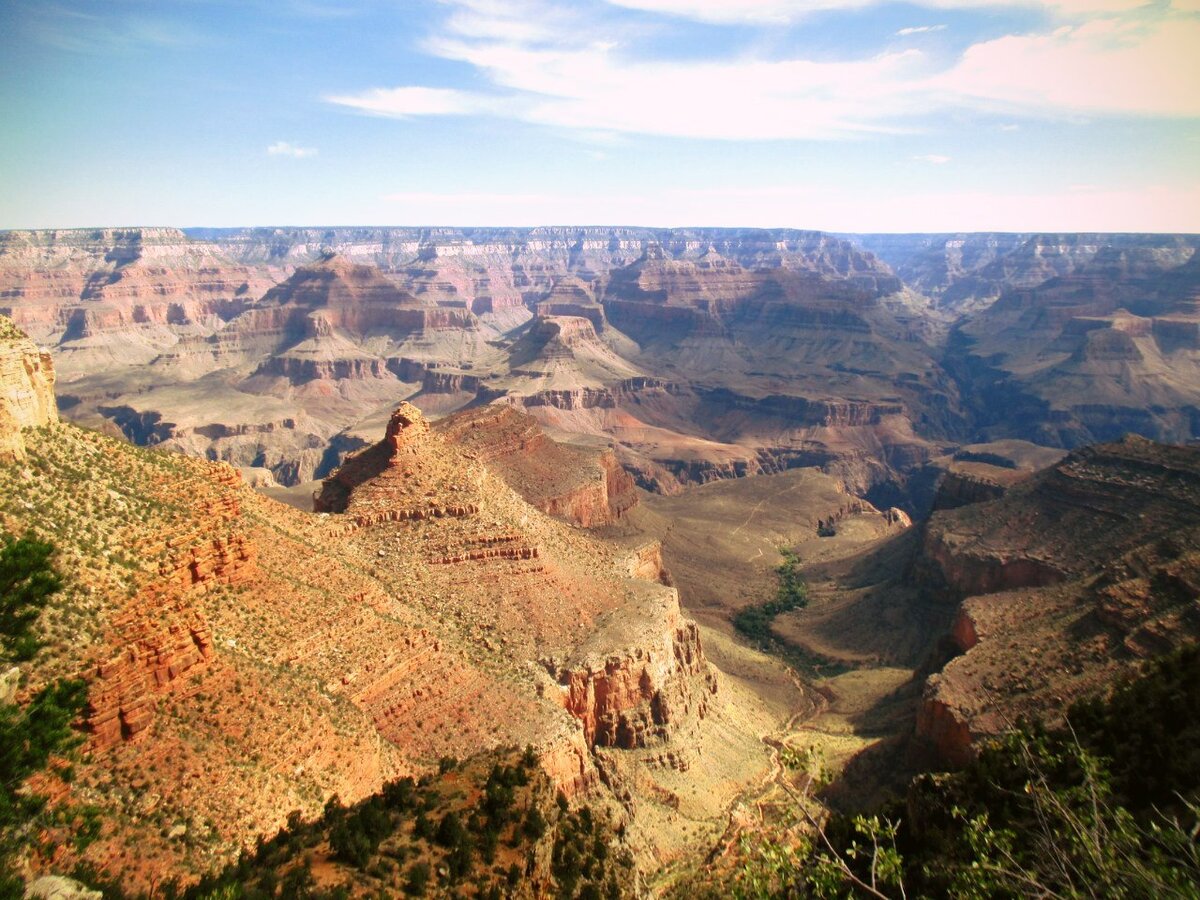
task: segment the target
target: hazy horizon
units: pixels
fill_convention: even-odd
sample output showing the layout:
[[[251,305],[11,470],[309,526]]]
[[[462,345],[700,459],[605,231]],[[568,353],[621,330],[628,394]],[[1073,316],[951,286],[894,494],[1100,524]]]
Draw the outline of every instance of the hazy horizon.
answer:
[[[178,225],[158,222],[25,227],[0,227],[0,233],[174,229],[185,233],[199,231],[298,230],[359,230],[382,229],[392,230],[499,231],[528,231],[564,229],[675,231],[791,231],[826,234],[831,236],[914,235],[920,236],[990,234],[1028,235],[1047,234],[1091,234],[1112,236],[1131,235],[1170,235],[1189,236],[1200,235],[1200,229],[1189,231],[1155,230],[1120,230],[1084,229],[1064,230],[1041,228],[968,230],[964,229],[924,230],[854,230],[809,228],[802,226],[782,226],[695,224],[665,225],[626,223],[544,223],[528,225],[500,224],[470,224],[324,223],[292,224]]]

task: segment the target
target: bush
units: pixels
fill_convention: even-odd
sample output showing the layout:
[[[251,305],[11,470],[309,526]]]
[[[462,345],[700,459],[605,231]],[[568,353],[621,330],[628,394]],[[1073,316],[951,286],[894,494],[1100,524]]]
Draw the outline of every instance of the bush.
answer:
[[[1192,646],[1150,665],[1141,679],[1116,689],[1110,697],[1079,704],[1070,711],[1072,727],[1051,731],[1035,723],[1023,723],[1002,738],[983,745],[976,760],[959,772],[921,775],[912,782],[905,802],[853,817],[834,815],[822,827],[799,796],[796,809],[816,835],[796,848],[767,843],[753,850],[741,873],[737,892],[742,896],[767,897],[870,895],[938,897],[1099,896],[1124,897],[1193,896],[1200,881],[1200,770],[1194,761],[1200,703],[1200,650]]]
[[[54,549],[53,545],[36,539],[31,535],[15,539],[6,535],[0,537],[0,656],[19,661],[32,658],[40,644],[32,633],[33,625],[52,595],[61,589],[62,581],[50,562]]]
[[[414,896],[421,896],[425,893],[430,877],[430,868],[428,863],[422,861],[415,863],[409,868],[404,888],[407,893]]]

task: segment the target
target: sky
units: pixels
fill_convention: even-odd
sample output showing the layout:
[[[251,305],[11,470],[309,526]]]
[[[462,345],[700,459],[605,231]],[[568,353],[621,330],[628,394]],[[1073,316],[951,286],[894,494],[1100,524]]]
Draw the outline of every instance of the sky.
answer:
[[[943,0],[346,0],[0,0],[0,228],[300,225],[600,225],[790,227],[842,231],[1200,231],[1200,0],[1030,0],[1020,3]]]

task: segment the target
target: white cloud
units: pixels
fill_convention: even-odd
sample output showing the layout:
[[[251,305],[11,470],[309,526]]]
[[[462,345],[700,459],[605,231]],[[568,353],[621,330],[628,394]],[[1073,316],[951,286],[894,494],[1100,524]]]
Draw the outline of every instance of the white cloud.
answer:
[[[306,158],[316,156],[318,152],[317,148],[304,147],[285,141],[277,141],[266,148],[266,154],[274,156],[285,156],[293,158]]]
[[[1096,115],[1149,116],[1200,116],[1200,52],[1200,21],[1156,8],[1130,16],[1100,18],[976,43],[946,65],[916,49],[840,61],[793,58],[658,59],[634,51],[640,43],[611,40],[613,34],[590,19],[570,17],[573,7],[547,6],[542,0],[443,0],[452,7],[444,32],[425,41],[427,53],[472,67],[487,84],[487,90],[473,91],[421,86],[379,87],[327,96],[325,100],[366,114],[394,117],[477,115],[504,117],[576,134],[647,135],[723,140],[833,139],[873,133],[905,133],[932,115],[973,111],[1010,116],[1074,118]],[[767,16],[812,5],[784,0],[749,0],[743,5],[702,1],[685,5],[700,12],[732,9]],[[1061,0],[1059,9],[1129,4],[1133,0]],[[628,0],[630,4],[685,7],[674,0]],[[939,28],[932,24],[902,31]]]
[[[1078,26],[1063,26],[1050,33],[1007,36],[968,47],[957,65],[929,83],[930,88],[993,108],[1042,113],[1111,114],[1193,117],[1200,115],[1200,93],[1194,89],[1200,82],[1200,20],[1162,18],[1152,22],[1100,18]]]
[[[894,33],[898,36],[907,36],[919,34],[935,32],[945,30],[947,26],[943,24],[936,25],[914,26],[902,28]]]
[[[500,105],[483,95],[451,89],[420,87],[398,87],[394,88],[374,88],[354,94],[338,95],[328,95],[324,98],[327,102],[352,108],[367,114],[399,118],[414,116],[461,115],[500,112]]]
[[[839,137],[862,132],[900,130],[889,118],[911,110],[902,89],[924,61],[917,51],[886,54],[861,61],[821,63],[804,60],[708,62],[664,62],[624,58],[606,44],[550,49],[503,42],[475,42],[444,38],[430,42],[430,49],[444,58],[465,62],[484,73],[501,95],[438,89],[405,87],[326,97],[328,101],[376,115],[395,116],[463,114],[507,115],[531,123],[586,132],[655,134],[694,138],[767,140]]]
[[[924,154],[922,155],[916,155],[912,157],[914,160],[935,165],[943,165],[951,161],[951,157],[937,154]]]

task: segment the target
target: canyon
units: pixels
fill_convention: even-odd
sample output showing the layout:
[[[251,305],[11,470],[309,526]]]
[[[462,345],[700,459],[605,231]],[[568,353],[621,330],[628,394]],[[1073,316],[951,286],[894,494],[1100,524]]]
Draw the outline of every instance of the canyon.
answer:
[[[1195,305],[1200,286],[1195,237],[1166,235],[837,235],[785,230],[588,228],[484,229],[157,229],[8,232],[0,236],[0,309],[54,356],[63,414],[81,424],[149,444],[232,463],[256,485],[312,488],[350,453],[380,438],[394,404],[406,399],[434,417],[503,400],[569,443],[608,447],[641,487],[663,494],[718,479],[817,466],[874,501],[918,511],[912,479],[935,458],[964,443],[1018,438],[1066,449],[1132,432],[1176,442],[1195,436]]]
[[[100,809],[108,828],[83,851],[62,844],[56,867],[86,861],[142,889],[167,869],[195,880],[299,815],[317,817],[330,799],[364,800],[397,776],[430,774],[442,759],[532,746],[553,791],[603,808],[657,891],[684,872],[717,871],[743,836],[768,827],[796,784],[783,751],[819,750],[843,776],[830,795],[876,796],[916,756],[958,766],[1025,714],[1054,715],[1197,636],[1200,386],[1200,239],[1181,235],[843,235],[756,229],[160,229],[5,232],[0,254],[0,525],[55,541],[66,585],[42,618],[47,648],[24,672],[17,702],[55,677],[84,676],[83,756],[57,801]],[[808,602],[775,616],[758,644],[733,627],[738,613],[775,596],[782,548],[796,555]]]
[[[695,821],[719,833],[724,809],[743,786],[768,768],[756,731],[805,695],[779,678],[788,700],[761,704],[707,662],[701,630],[683,611],[657,544],[630,533],[620,540],[600,540],[582,526],[619,525],[636,506],[631,481],[603,447],[590,452],[556,445],[529,416],[508,407],[469,412],[433,426],[417,407],[402,402],[389,418],[382,440],[352,454],[322,485],[313,514],[259,495],[231,465],[148,449],[53,419],[53,403],[15,429],[24,446],[0,465],[0,518],[6,533],[42,535],[56,542],[65,585],[43,617],[45,650],[25,671],[16,703],[56,676],[83,677],[88,697],[79,726],[85,742],[72,779],[56,787],[56,803],[95,810],[105,825],[95,842],[72,848],[67,833],[50,832],[58,871],[82,861],[144,889],[166,872],[195,880],[282,826],[289,815],[317,816],[332,796],[349,803],[367,797],[397,776],[427,774],[441,759],[529,745],[554,790],[611,808],[646,872],[696,853],[687,835]],[[25,409],[27,396],[52,397],[53,369],[14,328],[3,347],[3,371],[22,375],[4,389]],[[538,472],[572,466],[548,494]]]

